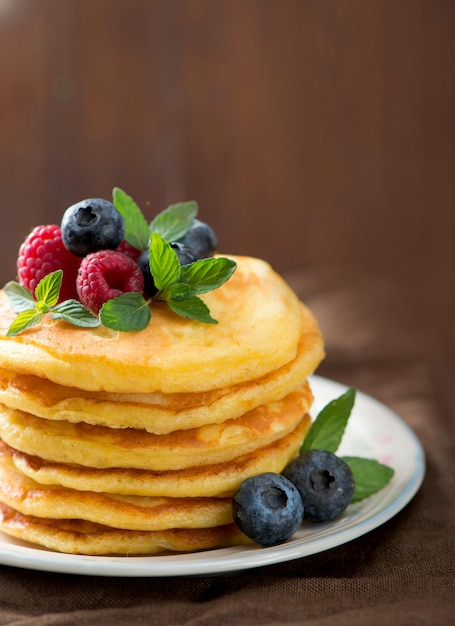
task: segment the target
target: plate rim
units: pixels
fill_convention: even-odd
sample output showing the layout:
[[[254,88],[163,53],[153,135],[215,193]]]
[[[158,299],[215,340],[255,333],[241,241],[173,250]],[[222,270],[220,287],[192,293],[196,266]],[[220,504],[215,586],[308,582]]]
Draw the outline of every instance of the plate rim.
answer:
[[[346,525],[348,527],[331,530],[339,521],[332,522],[323,526],[318,524],[318,529],[327,527],[327,534],[310,541],[293,538],[284,544],[265,548],[258,546],[242,546],[191,553],[164,555],[136,556],[93,556],[64,554],[17,542],[0,531],[0,564],[26,569],[58,573],[114,577],[182,577],[234,573],[307,557],[343,545],[364,535],[387,522],[404,508],[417,493],[424,479],[426,468],[425,451],[414,430],[392,409],[372,396],[356,389],[356,403],[353,414],[359,402],[370,404],[380,411],[387,414],[406,436],[408,445],[412,448],[414,464],[410,475],[398,494],[384,506],[361,521]],[[316,402],[321,388],[333,388],[333,398],[345,391],[349,386],[316,374],[309,377]],[[382,497],[379,492],[364,502],[371,502]]]

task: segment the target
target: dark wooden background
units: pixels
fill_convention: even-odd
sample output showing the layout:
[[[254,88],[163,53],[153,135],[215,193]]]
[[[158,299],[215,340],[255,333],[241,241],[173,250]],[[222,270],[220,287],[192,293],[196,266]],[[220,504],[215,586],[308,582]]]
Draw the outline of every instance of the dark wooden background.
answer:
[[[218,230],[221,251],[266,257],[280,272],[350,266],[402,283],[419,308],[423,300],[431,311],[431,324],[453,327],[455,158],[455,2],[451,0],[0,0],[0,277],[2,284],[15,276],[15,256],[20,243],[34,224],[60,221],[62,212],[72,203],[89,196],[111,197],[112,187],[119,186],[133,196],[150,218],[171,202],[193,198],[199,201],[200,215]]]

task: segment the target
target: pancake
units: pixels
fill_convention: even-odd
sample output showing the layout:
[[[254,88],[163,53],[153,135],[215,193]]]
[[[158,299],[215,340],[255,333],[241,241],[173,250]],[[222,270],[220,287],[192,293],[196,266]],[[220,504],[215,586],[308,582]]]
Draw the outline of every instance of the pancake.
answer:
[[[73,422],[82,422],[114,428],[129,428],[142,429],[155,434],[166,434],[173,431],[194,428],[211,423],[218,423],[235,418],[261,405],[284,398],[314,372],[323,355],[323,347],[319,333],[305,332],[300,336],[296,358],[282,367],[260,378],[233,386],[201,393],[164,394],[160,392],[149,394],[115,394],[104,392],[92,392],[63,386],[33,375],[27,375],[0,368],[0,402],[10,408],[20,410],[47,419]]]
[[[307,414],[294,431],[277,441],[248,454],[237,457],[228,463],[200,466],[186,469],[161,472],[123,468],[99,469],[70,464],[52,463],[35,456],[31,456],[13,449],[0,440],[0,457],[9,456],[16,469],[43,485],[61,485],[72,489],[117,494],[162,497],[228,497],[233,495],[243,480],[267,471],[279,473],[296,457],[311,422],[311,417]]]
[[[198,393],[228,387],[257,379],[282,367],[296,358],[301,334],[319,335],[315,318],[280,276],[264,261],[247,257],[233,257],[238,263],[237,269],[230,280],[220,288],[201,296],[219,324],[207,324],[183,319],[172,312],[165,303],[154,303],[152,322],[143,331],[123,333],[100,327],[95,329],[79,328],[47,317],[39,324],[14,337],[6,337],[6,332],[15,315],[4,292],[0,292],[0,367],[24,374],[32,374],[66,386],[95,391],[103,390],[113,393],[152,393],[158,391],[165,393]]]
[[[74,463],[94,468],[119,467],[163,471],[231,461],[235,457],[246,454],[280,439],[295,428],[311,405],[312,395],[306,382],[300,391],[293,392],[282,400],[258,407],[237,419],[189,430],[172,432],[166,435],[156,435],[133,429],[113,429],[81,423],[75,424],[45,420],[26,413],[10,409],[0,405],[0,437],[10,446],[26,453],[61,463]]]
[[[23,514],[55,519],[81,519],[122,529],[139,530],[164,530],[170,528],[207,528],[233,523],[231,498],[162,498],[139,496],[124,496],[76,490],[54,485],[43,486],[16,470],[9,457],[3,455],[0,459],[0,501]]]
[[[117,529],[77,519],[65,520],[47,519],[24,515],[0,502],[0,529],[7,534],[21,540],[40,545],[50,550],[71,554],[98,555],[152,555],[167,552],[190,552],[251,543],[235,524],[201,529],[170,529],[162,531],[137,531]]]

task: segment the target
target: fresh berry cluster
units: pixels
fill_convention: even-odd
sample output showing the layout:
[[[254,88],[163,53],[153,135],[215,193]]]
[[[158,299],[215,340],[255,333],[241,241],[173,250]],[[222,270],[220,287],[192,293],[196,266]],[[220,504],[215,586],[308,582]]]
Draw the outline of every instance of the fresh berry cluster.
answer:
[[[28,289],[34,294],[39,281],[53,271],[63,270],[63,278],[59,301],[76,299],[96,315],[107,301],[128,292],[136,292],[153,297],[157,291],[150,268],[148,247],[143,250],[136,248],[125,240],[125,220],[112,202],[98,198],[90,198],[74,204],[65,211],[60,225],[46,225],[35,228],[21,245],[17,263],[19,284]],[[217,245],[215,233],[209,225],[194,218],[192,224],[181,239],[169,242],[182,265],[213,256]]]
[[[233,517],[240,529],[252,540],[263,546],[271,546],[280,544],[291,538],[304,521],[317,522],[330,521],[341,515],[351,501],[354,490],[354,477],[347,463],[333,453],[325,450],[308,450],[297,457],[285,470],[283,474],[269,473],[259,474],[244,481],[236,492],[233,499]]]

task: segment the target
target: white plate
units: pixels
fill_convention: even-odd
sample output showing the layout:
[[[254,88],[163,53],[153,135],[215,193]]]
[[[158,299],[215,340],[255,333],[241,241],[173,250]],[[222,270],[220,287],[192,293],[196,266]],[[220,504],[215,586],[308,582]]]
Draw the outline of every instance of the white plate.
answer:
[[[350,505],[342,516],[334,522],[309,525],[301,528],[290,541],[279,546],[267,548],[248,546],[213,550],[191,554],[135,557],[116,557],[69,555],[45,550],[14,540],[0,532],[0,564],[45,571],[78,574],[126,577],[156,577],[219,574],[255,568],[308,556],[336,547],[359,537],[383,524],[399,512],[413,497],[421,485],[425,471],[425,461],[423,449],[417,437],[398,415],[382,404],[361,392],[357,392],[355,405],[342,443],[337,453],[375,459],[393,467],[395,471],[392,481],[380,492],[361,502]],[[346,391],[346,386],[314,375],[311,384],[315,399],[312,412],[314,417],[323,406]]]

